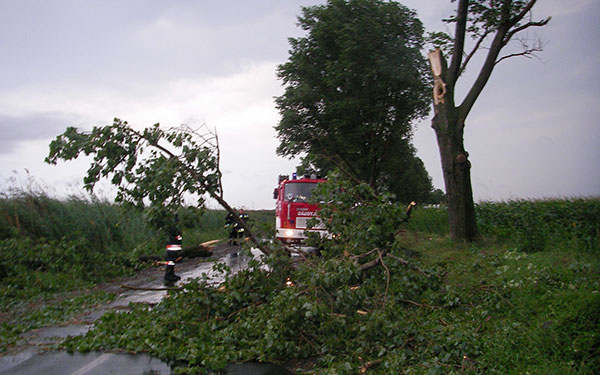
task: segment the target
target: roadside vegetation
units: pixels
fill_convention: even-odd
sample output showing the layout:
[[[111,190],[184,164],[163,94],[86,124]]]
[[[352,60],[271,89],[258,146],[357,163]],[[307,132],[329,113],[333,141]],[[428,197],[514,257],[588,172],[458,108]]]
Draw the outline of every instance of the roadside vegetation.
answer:
[[[390,204],[389,197],[376,195],[365,185],[351,186],[339,181],[322,191],[333,205],[322,209],[330,218],[329,229],[338,235],[336,240],[323,242],[321,255],[298,262],[273,245],[271,255],[264,258],[269,272],[256,261],[247,270],[227,278],[220,288],[211,287],[202,278],[176,291],[157,306],[133,305],[130,312],[107,313],[88,335],[67,340],[63,347],[73,351],[118,350],[149,353],[174,365],[177,373],[202,373],[209,369],[220,369],[232,362],[256,360],[283,364],[298,374],[525,374],[597,374],[600,370],[600,260],[598,242],[600,235],[600,199],[579,199],[485,203],[478,206],[484,241],[476,244],[453,243],[443,229],[444,208],[417,208],[406,225],[403,206]],[[546,238],[542,244],[533,240],[539,236]]]
[[[532,201],[487,202],[477,205],[479,225],[486,240],[473,245],[449,241],[445,208],[416,206],[408,223],[404,223],[404,206],[389,204],[387,197],[374,194],[366,185],[329,188],[322,191],[339,209],[331,207],[329,229],[339,234],[337,240],[324,243],[321,256],[300,262],[272,246],[273,254],[264,259],[271,271],[267,272],[257,261],[247,270],[228,278],[220,288],[212,288],[202,278],[173,293],[157,306],[132,305],[130,311],[106,314],[88,335],[69,339],[62,346],[73,351],[106,350],[148,353],[173,365],[179,373],[200,373],[238,361],[256,360],[281,363],[297,373],[332,374],[512,374],[594,374],[600,372],[600,198]],[[124,211],[102,200],[73,198],[61,202],[40,193],[24,192],[0,199],[1,302],[0,351],[9,351],[24,331],[68,321],[84,310],[111,300],[115,295],[92,289],[97,283],[131,274],[148,264],[138,262],[138,255],[163,255],[163,235],[147,227],[140,213]],[[224,211],[206,211],[194,226],[192,217],[182,214],[185,240],[194,243],[227,236],[223,228]],[[258,227],[266,231],[272,225],[273,211],[250,212]]]
[[[9,349],[23,332],[40,327],[62,323],[74,318],[77,314],[98,304],[105,303],[114,298],[114,294],[91,289],[100,283],[132,275],[137,271],[152,264],[140,260],[140,256],[164,257],[165,235],[148,225],[145,217],[138,210],[126,210],[105,200],[80,196],[58,201],[38,188],[25,190],[14,189],[0,197],[0,353]],[[206,211],[199,217],[182,210],[180,215],[185,226],[184,232],[185,244],[194,245],[210,240],[227,237],[223,227],[225,211]],[[260,212],[252,217],[261,218]]]

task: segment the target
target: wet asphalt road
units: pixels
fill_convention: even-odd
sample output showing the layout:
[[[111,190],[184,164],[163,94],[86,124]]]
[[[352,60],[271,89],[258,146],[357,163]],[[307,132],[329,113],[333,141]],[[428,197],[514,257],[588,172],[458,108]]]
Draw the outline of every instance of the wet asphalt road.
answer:
[[[111,303],[88,313],[80,319],[82,324],[59,327],[49,327],[27,332],[23,337],[20,351],[8,354],[0,357],[0,375],[28,375],[32,374],[49,375],[79,375],[112,374],[145,375],[171,374],[171,369],[166,363],[146,355],[133,355],[97,352],[87,353],[45,352],[42,346],[57,343],[68,336],[82,335],[92,328],[94,321],[100,318],[105,312],[124,308],[132,302],[157,303],[166,295],[166,291],[125,290]],[[233,375],[239,374],[258,375],[282,375],[291,374],[277,365],[255,363],[231,364],[224,374]],[[218,285],[223,281],[221,275],[212,271],[213,262],[199,263],[192,268],[178,273],[182,278],[179,284],[206,274],[214,285]],[[238,255],[235,249],[226,249],[219,260],[231,268],[232,273],[245,269],[250,258]],[[158,277],[152,277],[136,285],[137,288],[162,288],[162,274],[159,270]],[[254,258],[260,254],[257,250],[252,250]]]

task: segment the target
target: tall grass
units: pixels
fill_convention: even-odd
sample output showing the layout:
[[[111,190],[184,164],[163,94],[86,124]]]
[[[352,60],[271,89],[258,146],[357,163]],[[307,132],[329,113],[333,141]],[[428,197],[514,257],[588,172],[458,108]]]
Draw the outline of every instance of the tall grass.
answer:
[[[442,236],[448,234],[448,222],[447,211],[444,206],[440,207],[421,207],[417,206],[413,211],[411,218],[407,225],[407,228],[415,232],[430,233],[436,234]]]
[[[43,293],[51,293],[69,290],[131,273],[137,266],[136,258],[142,253],[154,253],[161,248],[159,234],[146,225],[141,214],[132,211],[126,212],[105,201],[75,197],[61,201],[48,197],[45,193],[19,192],[8,197],[0,198],[0,286],[0,299],[6,307],[9,301],[21,300]]]
[[[28,238],[36,242],[43,241],[60,241],[66,238],[83,238],[90,249],[101,252],[117,247],[131,251],[148,242],[156,233],[145,224],[141,215],[132,211],[126,213],[107,201],[95,199],[87,199],[80,197],[71,197],[65,200],[57,200],[42,194],[23,193],[17,196],[0,199],[0,239],[4,240],[10,238]]]
[[[600,198],[580,198],[576,199],[530,200],[517,200],[505,202],[483,202],[476,205],[476,217],[481,234],[486,238],[508,243],[522,251],[529,252],[535,252],[558,247],[588,251],[598,251],[600,242]],[[416,208],[407,227],[414,231],[426,233],[434,233],[442,236],[448,233],[447,209],[443,206],[439,208],[430,207]]]

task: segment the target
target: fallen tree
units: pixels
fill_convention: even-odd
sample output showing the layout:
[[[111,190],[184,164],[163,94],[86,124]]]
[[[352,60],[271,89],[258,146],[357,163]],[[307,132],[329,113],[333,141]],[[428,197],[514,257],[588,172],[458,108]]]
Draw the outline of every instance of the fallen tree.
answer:
[[[82,155],[93,155],[93,160],[84,179],[85,189],[92,191],[97,182],[106,178],[118,189],[116,199],[118,203],[144,210],[150,223],[161,229],[166,228],[173,219],[178,209],[186,203],[186,198],[195,200],[194,209],[203,209],[207,195],[219,203],[245,231],[246,234],[258,249],[268,255],[269,249],[255,237],[248,224],[241,220],[236,212],[224,198],[219,166],[220,154],[217,133],[203,126],[195,130],[185,125],[165,130],[156,124],[141,131],[134,130],[126,121],[114,119],[113,124],[94,128],[90,131],[85,131],[72,127],[67,128],[64,133],[51,142],[49,154],[44,161],[55,166],[59,160],[73,160]]]

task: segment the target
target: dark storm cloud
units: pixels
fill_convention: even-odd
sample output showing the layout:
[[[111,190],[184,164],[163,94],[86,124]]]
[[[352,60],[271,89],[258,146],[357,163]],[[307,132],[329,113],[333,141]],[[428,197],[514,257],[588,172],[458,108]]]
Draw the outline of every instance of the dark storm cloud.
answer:
[[[35,113],[19,116],[15,116],[0,114],[0,154],[9,154],[17,150],[21,143],[34,140],[51,139],[64,131],[66,127],[72,123],[73,118],[59,113]]]

